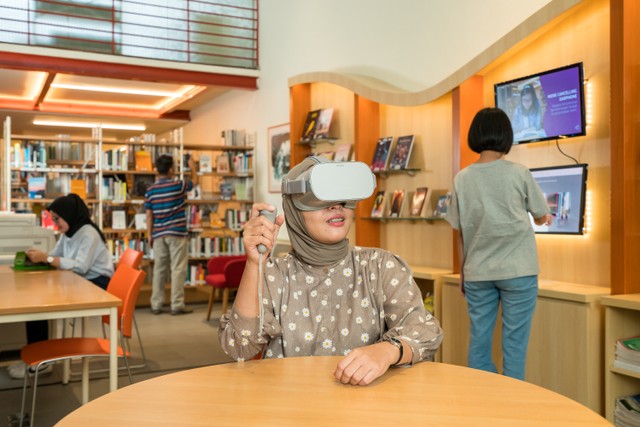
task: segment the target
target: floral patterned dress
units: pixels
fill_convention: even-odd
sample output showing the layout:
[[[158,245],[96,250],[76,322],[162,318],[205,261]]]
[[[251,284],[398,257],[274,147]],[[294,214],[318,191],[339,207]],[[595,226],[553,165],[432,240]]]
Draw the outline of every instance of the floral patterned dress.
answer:
[[[219,334],[220,345],[227,354],[237,360],[248,360],[264,349],[263,358],[306,356],[346,355],[355,348],[373,344],[385,337],[397,337],[402,339],[414,350],[411,364],[424,360],[431,360],[442,340],[443,334],[438,321],[424,308],[420,292],[406,263],[395,255],[382,249],[351,247],[347,256],[331,267],[314,267],[303,263],[291,254],[278,258],[269,258],[264,271],[265,283],[263,301],[265,314],[263,332],[259,331],[259,319],[243,317],[233,309],[222,316]]]

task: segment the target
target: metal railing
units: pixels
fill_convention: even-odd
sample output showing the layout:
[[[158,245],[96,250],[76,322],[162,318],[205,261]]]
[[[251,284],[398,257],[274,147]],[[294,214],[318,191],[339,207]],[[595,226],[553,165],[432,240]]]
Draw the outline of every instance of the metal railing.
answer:
[[[0,0],[0,42],[142,58],[252,69],[258,69],[258,0],[10,0]]]

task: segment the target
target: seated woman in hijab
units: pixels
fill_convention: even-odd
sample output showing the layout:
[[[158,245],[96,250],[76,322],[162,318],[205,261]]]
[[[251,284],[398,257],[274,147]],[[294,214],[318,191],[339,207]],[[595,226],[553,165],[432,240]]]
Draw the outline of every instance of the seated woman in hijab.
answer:
[[[414,280],[409,266],[399,257],[383,249],[354,247],[349,245],[347,234],[353,221],[355,204],[353,200],[341,202],[324,202],[314,199],[312,193],[300,194],[283,194],[284,216],[278,216],[274,223],[258,213],[263,209],[274,211],[274,207],[265,203],[253,204],[250,220],[244,225],[243,240],[248,259],[232,309],[222,316],[219,334],[220,344],[227,354],[238,361],[250,359],[261,352],[264,358],[307,356],[343,356],[334,372],[335,378],[345,384],[366,385],[383,375],[391,366],[411,365],[424,360],[432,360],[443,338],[439,322],[424,308],[421,293]],[[293,252],[280,257],[262,259],[257,245],[264,245],[270,252],[285,218]],[[288,173],[284,179],[294,180],[313,166],[327,160],[316,158],[307,158]],[[263,293],[258,289],[264,282]],[[258,303],[260,294],[262,306]]]
[[[105,237],[97,226],[90,218],[89,210],[82,199],[74,193],[55,199],[47,209],[50,213],[61,234],[54,249],[49,254],[36,249],[30,249],[25,252],[32,262],[45,262],[59,269],[74,271],[96,285],[105,290],[114,272],[114,264],[105,242]],[[48,320],[26,322],[27,344],[45,340],[49,338]],[[23,378],[25,373],[25,364],[20,362],[8,367],[8,373],[13,378]],[[41,369],[40,374],[51,373],[52,365],[44,365]]]

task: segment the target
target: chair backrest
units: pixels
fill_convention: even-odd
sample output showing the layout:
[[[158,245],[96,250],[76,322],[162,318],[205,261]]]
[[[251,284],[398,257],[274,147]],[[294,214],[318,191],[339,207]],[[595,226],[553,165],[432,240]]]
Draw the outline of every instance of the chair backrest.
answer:
[[[132,333],[132,326],[135,307],[142,284],[146,275],[144,271],[135,269],[125,264],[120,264],[117,268],[108,285],[107,291],[122,300],[122,304],[118,309],[118,329],[121,330],[125,337],[131,337]],[[103,322],[109,324],[109,316],[103,316]]]
[[[234,260],[241,259],[246,259],[246,255],[233,255],[231,256],[221,256],[213,257],[208,260],[207,267],[207,275],[212,274],[224,274],[224,269],[227,263]]]
[[[227,263],[224,270],[225,280],[226,287],[230,288],[239,286],[245,267],[247,260],[245,256],[244,258],[232,260]]]
[[[127,248],[124,252],[120,257],[116,268],[123,264],[128,265],[135,269],[139,268],[143,257],[143,253],[135,250],[131,248]]]

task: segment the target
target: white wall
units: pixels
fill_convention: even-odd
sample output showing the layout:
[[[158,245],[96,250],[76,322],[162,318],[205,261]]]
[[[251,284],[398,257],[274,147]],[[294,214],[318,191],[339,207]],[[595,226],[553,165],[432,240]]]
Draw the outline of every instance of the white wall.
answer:
[[[240,128],[257,132],[256,165],[256,198],[280,206],[280,195],[267,193],[266,127],[289,122],[289,97],[288,78],[303,73],[317,71],[336,71],[375,77],[405,90],[416,91],[428,88],[447,77],[552,0],[403,0],[399,1],[379,0],[260,0],[260,66],[259,91],[231,91],[192,112],[192,122],[185,127],[185,140],[190,143],[206,139],[212,143],[219,141],[221,129]]]

